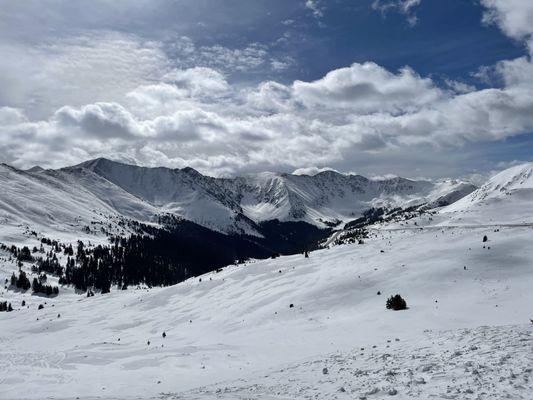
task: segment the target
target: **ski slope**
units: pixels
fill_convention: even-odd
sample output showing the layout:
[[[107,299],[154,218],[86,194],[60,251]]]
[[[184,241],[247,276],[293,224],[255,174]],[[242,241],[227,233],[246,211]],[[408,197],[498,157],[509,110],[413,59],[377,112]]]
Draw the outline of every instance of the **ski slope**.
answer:
[[[531,245],[532,227],[502,228],[497,232],[490,228],[449,228],[395,231],[378,230],[364,245],[346,245],[311,253],[310,259],[297,255],[233,266],[171,287],[118,291],[90,298],[67,292],[51,300],[7,290],[1,294],[15,305],[16,312],[0,314],[0,358],[6,362],[0,383],[2,399],[70,398],[126,399],[170,398],[201,399],[220,398],[275,399],[298,398],[352,398],[356,396],[387,399],[392,388],[400,398],[447,397],[449,389],[461,398],[475,398],[485,392],[496,398],[505,391],[517,399],[531,395],[531,370],[526,371],[532,347],[531,324],[533,297],[533,249]],[[398,293],[405,297],[410,309],[397,312],[385,309],[386,296]],[[483,371],[483,378],[462,375],[465,369]],[[390,369],[399,371],[394,381],[388,383],[386,373]],[[485,387],[487,381],[499,382],[494,388]],[[414,386],[416,380],[424,379],[427,383]],[[44,310],[37,310],[37,305],[46,302]],[[10,273],[5,263],[1,275]],[[27,308],[20,309],[22,299],[26,300]],[[483,234],[490,240],[482,244]],[[494,360],[495,350],[502,356]],[[323,368],[329,368],[327,376],[322,373]]]

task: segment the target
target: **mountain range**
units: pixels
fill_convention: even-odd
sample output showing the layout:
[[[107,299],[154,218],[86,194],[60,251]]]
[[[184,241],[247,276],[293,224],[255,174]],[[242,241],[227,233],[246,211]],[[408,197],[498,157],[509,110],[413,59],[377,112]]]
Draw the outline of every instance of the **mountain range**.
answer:
[[[0,224],[6,227],[26,227],[48,233],[58,232],[77,234],[91,226],[106,226],[110,229],[120,230],[119,221],[126,219],[157,225],[161,215],[171,215],[220,233],[233,235],[262,236],[260,224],[270,221],[307,223],[321,229],[336,226],[359,217],[366,210],[373,207],[408,207],[425,204],[429,208],[446,206],[477,190],[473,184],[457,180],[448,180],[436,182],[395,177],[383,179],[371,179],[358,175],[326,171],[311,176],[268,172],[232,178],[218,178],[206,176],[191,168],[178,169],[141,167],[99,158],[73,166],[59,169],[34,168],[24,171],[4,164],[0,165],[0,183],[4,189],[0,194]]]

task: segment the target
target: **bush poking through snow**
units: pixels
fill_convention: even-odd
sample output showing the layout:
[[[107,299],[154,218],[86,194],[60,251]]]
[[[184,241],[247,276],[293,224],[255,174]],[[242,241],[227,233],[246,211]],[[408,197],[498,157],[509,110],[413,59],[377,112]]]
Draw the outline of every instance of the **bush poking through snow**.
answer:
[[[395,311],[408,309],[407,308],[407,304],[405,300],[398,294],[397,294],[387,299],[386,304],[386,308],[389,309],[395,310]]]

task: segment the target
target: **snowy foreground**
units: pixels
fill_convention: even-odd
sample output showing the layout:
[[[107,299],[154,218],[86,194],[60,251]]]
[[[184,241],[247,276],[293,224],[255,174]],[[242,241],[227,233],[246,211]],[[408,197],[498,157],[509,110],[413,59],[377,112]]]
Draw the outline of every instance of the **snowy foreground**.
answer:
[[[118,291],[89,298],[66,291],[53,300],[4,290],[1,297],[13,303],[15,312],[0,314],[0,399],[298,399],[302,398],[333,399],[425,398],[448,399],[533,399],[533,271],[532,226],[448,227],[427,226],[421,229],[411,225],[397,226],[394,230],[376,229],[364,244],[344,245],[311,253],[310,258],[297,255],[233,266],[172,287]],[[386,297],[400,292],[410,307],[404,311],[390,311],[385,308]],[[0,266],[0,279],[9,276],[12,266]],[[488,235],[488,243],[482,243],[483,235]],[[46,302],[44,309],[38,310],[37,305]],[[20,308],[24,298],[28,307]]]

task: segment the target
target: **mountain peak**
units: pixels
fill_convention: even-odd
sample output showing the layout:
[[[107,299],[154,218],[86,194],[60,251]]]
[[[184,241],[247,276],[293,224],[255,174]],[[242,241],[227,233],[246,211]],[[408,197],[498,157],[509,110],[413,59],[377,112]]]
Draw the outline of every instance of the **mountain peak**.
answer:
[[[45,169],[37,165],[38,166],[34,166],[26,170],[26,172],[30,172],[35,173],[44,171]]]
[[[82,168],[93,169],[107,165],[119,164],[122,165],[129,165],[118,161],[111,160],[103,157],[99,157],[94,159],[88,160],[74,166],[75,167]]]

